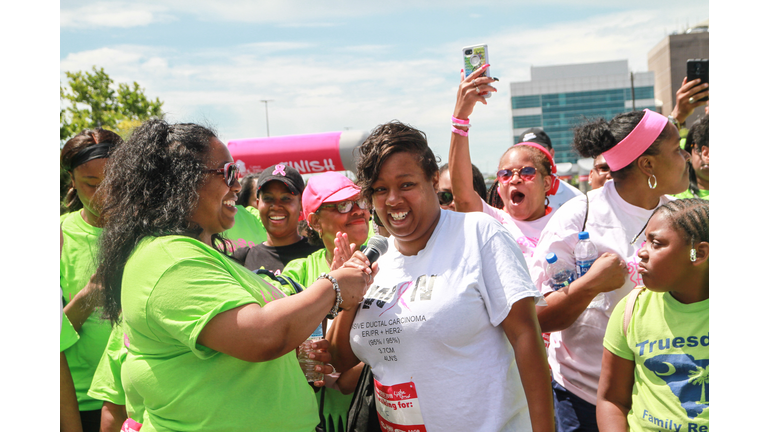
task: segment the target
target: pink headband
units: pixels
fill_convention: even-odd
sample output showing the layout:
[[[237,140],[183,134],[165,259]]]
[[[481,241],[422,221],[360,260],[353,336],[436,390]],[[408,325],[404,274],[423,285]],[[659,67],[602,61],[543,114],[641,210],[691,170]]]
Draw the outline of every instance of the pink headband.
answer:
[[[514,146],[529,146],[538,149],[543,152],[546,156],[551,166],[552,174],[556,174],[557,170],[556,166],[550,152],[543,146],[539,144],[531,142],[520,142]],[[555,195],[559,187],[559,183],[560,181],[558,177],[553,175],[554,178],[550,187],[549,191],[547,191],[546,195]]]
[[[651,110],[645,109],[645,113],[643,117],[636,127],[622,140],[611,149],[602,154],[611,171],[617,171],[625,167],[631,163],[644,153],[659,136],[668,123],[668,118]]]

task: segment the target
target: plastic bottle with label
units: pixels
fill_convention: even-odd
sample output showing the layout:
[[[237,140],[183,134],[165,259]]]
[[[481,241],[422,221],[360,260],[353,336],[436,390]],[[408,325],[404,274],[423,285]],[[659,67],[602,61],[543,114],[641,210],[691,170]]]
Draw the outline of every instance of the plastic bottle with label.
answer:
[[[555,253],[548,253],[545,258],[547,262],[546,270],[546,274],[549,279],[551,288],[556,291],[569,285],[574,279],[574,271],[567,265],[563,262],[559,261]]]
[[[579,240],[574,250],[574,254],[576,266],[576,278],[583,276],[587,272],[598,257],[597,247],[590,241],[588,232],[584,231],[578,234]],[[604,293],[598,293],[587,307],[588,308],[603,308],[605,301],[605,297]]]
[[[323,366],[323,363],[317,360],[308,358],[309,353],[312,352],[311,344],[323,338],[322,322],[313,332],[307,340],[302,343],[299,349],[298,360],[302,370],[304,372],[308,382],[311,382],[323,380],[324,373],[315,371],[315,366],[319,365]]]

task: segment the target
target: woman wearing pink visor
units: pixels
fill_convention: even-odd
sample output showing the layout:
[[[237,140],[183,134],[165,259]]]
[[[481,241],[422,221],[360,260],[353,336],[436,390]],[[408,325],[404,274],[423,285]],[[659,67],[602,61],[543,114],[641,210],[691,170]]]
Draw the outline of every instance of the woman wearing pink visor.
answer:
[[[619,114],[610,121],[600,119],[578,126],[574,132],[574,147],[582,157],[595,157],[602,154],[610,169],[613,180],[581,197],[577,197],[564,204],[552,218],[543,231],[530,268],[533,281],[545,297],[548,306],[536,307],[542,331],[553,331],[548,350],[548,359],[552,370],[556,417],[559,431],[585,430],[597,431],[595,409],[598,381],[601,371],[602,342],[609,317],[615,306],[627,293],[642,282],[637,270],[637,252],[645,241],[644,228],[654,209],[672,200],[668,195],[683,192],[688,184],[686,162],[690,155],[679,147],[679,131],[666,117],[653,111],[646,110]],[[551,287],[545,274],[547,253],[553,252],[570,266],[575,266],[574,250],[580,231],[587,231],[600,256],[588,271],[565,288],[556,291]],[[605,300],[599,304],[591,302],[600,292]]]
[[[350,243],[359,246],[366,242],[369,234],[370,211],[360,198],[360,188],[342,174],[337,172],[327,172],[309,178],[302,195],[302,213],[309,226],[308,237],[310,244],[320,245],[324,247],[305,258],[293,260],[287,264],[282,274],[305,286],[316,280],[320,274],[328,272],[341,266],[349,258]],[[352,398],[351,392],[353,391],[362,368],[361,364],[340,377],[335,374],[326,376],[326,389],[317,393],[318,405],[322,404],[326,430],[345,431],[347,415]],[[337,234],[340,234],[341,244],[337,239]],[[347,254],[339,253],[339,249]]]

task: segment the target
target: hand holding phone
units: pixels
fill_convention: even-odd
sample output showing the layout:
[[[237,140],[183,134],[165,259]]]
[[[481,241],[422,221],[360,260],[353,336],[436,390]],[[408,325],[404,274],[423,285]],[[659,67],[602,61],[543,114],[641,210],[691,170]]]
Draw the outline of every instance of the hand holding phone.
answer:
[[[701,80],[698,85],[701,85],[707,83],[708,85],[708,59],[687,59],[687,81],[690,82],[696,79],[700,79]],[[708,101],[708,95],[702,98],[694,98],[698,101],[702,101],[704,102]]]
[[[479,45],[469,46],[462,48],[464,77],[465,78],[485,65],[489,63],[488,54],[488,49],[487,44],[483,44]],[[482,76],[491,77],[489,68],[486,69]],[[491,97],[492,93],[490,92],[485,92],[481,94],[486,98]]]

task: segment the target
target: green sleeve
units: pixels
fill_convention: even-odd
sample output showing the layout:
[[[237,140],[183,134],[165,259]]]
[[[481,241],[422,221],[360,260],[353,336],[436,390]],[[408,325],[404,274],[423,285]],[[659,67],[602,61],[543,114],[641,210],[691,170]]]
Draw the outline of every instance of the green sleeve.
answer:
[[[93,398],[98,400],[110,402],[117,405],[126,405],[126,401],[121,378],[121,369],[127,355],[127,351],[124,341],[124,332],[121,324],[113,327],[107,346],[96,369],[91,386],[88,391],[88,395]]]
[[[300,258],[291,261],[287,264],[281,273],[281,276],[289,278],[299,283],[304,287],[306,287],[307,270],[306,267],[309,258]]]
[[[625,307],[628,297],[624,297],[615,307],[609,319],[603,342],[604,347],[614,354],[627,360],[634,361],[634,354],[628,344],[627,338],[623,333],[623,324]]]
[[[210,256],[200,256],[179,261],[170,266],[158,280],[146,302],[147,319],[153,332],[161,339],[168,337],[185,346],[197,356],[203,359],[213,357],[217,352],[201,345],[197,344],[197,338],[207,323],[218,314],[252,302],[264,305],[256,296],[249,291],[223,266],[221,262]]]
[[[65,314],[62,313],[62,319],[60,337],[60,351],[63,351],[75,344],[79,340],[79,336],[78,334]]]

